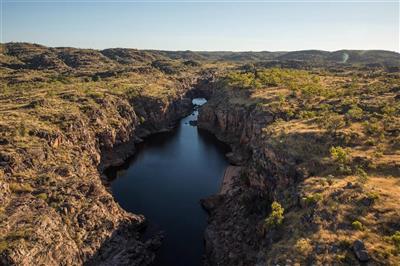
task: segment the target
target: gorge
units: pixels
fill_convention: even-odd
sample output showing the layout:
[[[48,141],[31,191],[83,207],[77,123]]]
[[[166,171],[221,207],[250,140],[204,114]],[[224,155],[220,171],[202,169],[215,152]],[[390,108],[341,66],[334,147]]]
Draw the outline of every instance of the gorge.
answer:
[[[343,51],[329,52],[317,51],[237,53],[175,52],[116,48],[101,50],[47,47],[28,43],[1,43],[0,70],[0,265],[180,265],[333,265],[361,265],[367,261],[379,265],[395,265],[399,260],[400,209],[399,176],[400,83],[398,53],[383,51],[345,51],[350,58],[343,64]],[[222,193],[218,193],[224,168],[230,164],[235,164],[234,173]],[[191,99],[204,97],[208,100],[200,109],[197,123]]]
[[[163,239],[163,244],[157,254],[155,265],[201,265],[203,260],[203,236],[206,225],[207,217],[200,204],[200,199],[217,193],[220,188],[221,179],[227,163],[224,156],[229,149],[208,132],[197,128],[193,123],[197,120],[199,106],[205,103],[206,99],[196,98],[192,101],[196,108],[190,115],[182,119],[178,124],[177,128],[169,132],[158,133],[145,138],[138,146],[136,154],[123,166],[107,174],[112,180],[112,192],[115,199],[124,209],[133,213],[144,214],[148,221],[145,235],[162,231]]]

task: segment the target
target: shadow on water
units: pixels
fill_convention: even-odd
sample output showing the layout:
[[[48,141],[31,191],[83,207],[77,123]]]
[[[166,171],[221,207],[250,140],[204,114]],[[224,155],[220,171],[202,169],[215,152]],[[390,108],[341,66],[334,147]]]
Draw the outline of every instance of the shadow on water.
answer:
[[[107,172],[108,176],[113,180],[111,185],[114,197],[124,209],[131,212],[144,214],[149,222],[149,226],[147,230],[147,235],[163,230],[165,238],[162,246],[158,252],[155,265],[201,265],[203,252],[203,235],[206,225],[207,216],[200,206],[199,200],[213,194],[218,191],[223,173],[228,163],[224,155],[229,151],[228,146],[218,140],[210,133],[202,130],[198,130],[196,126],[192,126],[189,122],[197,119],[198,111],[194,110],[192,114],[182,119],[175,131],[155,134],[145,139],[143,143],[138,145],[136,154],[123,167]],[[199,103],[199,99],[195,99],[194,104]]]

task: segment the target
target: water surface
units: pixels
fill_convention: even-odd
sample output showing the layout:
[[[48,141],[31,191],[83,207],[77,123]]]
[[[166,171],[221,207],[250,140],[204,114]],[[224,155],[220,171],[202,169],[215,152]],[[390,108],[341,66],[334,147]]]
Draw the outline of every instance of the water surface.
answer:
[[[200,130],[195,126],[190,125],[189,121],[197,120],[198,111],[194,110],[192,114],[182,119],[174,131],[152,135],[139,145],[136,155],[121,169],[113,173],[112,191],[115,198],[124,209],[131,212],[144,214],[150,224],[148,231],[153,232],[163,230],[165,237],[161,249],[158,251],[156,265],[186,266],[195,265],[201,265],[203,252],[203,235],[206,225],[207,216],[200,206],[199,200],[203,198],[218,192],[224,170],[228,163],[223,154],[229,151],[227,146],[220,142],[210,133]],[[205,99],[193,99],[194,104],[205,104]]]

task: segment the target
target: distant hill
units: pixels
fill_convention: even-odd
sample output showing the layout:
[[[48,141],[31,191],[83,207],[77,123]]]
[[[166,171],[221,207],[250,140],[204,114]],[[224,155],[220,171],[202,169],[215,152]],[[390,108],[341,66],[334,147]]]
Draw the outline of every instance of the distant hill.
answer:
[[[332,52],[317,50],[308,50],[288,52],[270,52],[266,51],[258,52],[241,52],[219,51],[215,52],[197,51],[172,51],[150,50],[142,50],[122,48],[113,48],[101,50],[89,49],[81,49],[65,47],[52,48],[37,44],[25,43],[6,43],[0,45],[1,50],[0,57],[0,66],[15,69],[23,68],[32,69],[56,69],[60,70],[77,69],[110,69],[123,66],[135,66],[152,65],[155,61],[159,62],[163,60],[219,61],[248,62],[258,62],[265,66],[283,66],[297,68],[306,67],[319,67],[335,65],[354,65],[368,67],[383,67],[395,69],[400,68],[400,54],[395,52],[380,50],[341,50]]]

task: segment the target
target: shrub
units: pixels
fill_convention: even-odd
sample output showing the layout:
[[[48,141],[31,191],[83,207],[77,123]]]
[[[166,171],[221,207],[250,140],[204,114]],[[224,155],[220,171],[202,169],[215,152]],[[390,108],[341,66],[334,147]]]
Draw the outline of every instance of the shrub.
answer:
[[[38,199],[47,200],[48,197],[46,193],[41,193],[36,196]]]
[[[10,190],[16,193],[25,193],[32,192],[33,190],[30,184],[11,183],[10,186]]]
[[[317,203],[318,202],[323,198],[322,194],[318,193],[314,193],[316,194],[312,194],[308,195],[302,199],[308,204],[308,205]]]
[[[327,181],[329,185],[332,185],[334,182],[333,178],[334,180],[334,176],[332,175],[328,175],[326,178]]]
[[[308,255],[311,251],[312,253],[313,248],[310,242],[312,242],[309,239],[305,238],[301,238],[296,242],[295,247],[298,253],[299,253],[304,256]]]
[[[284,217],[284,209],[281,205],[281,204],[276,201],[275,201],[271,204],[271,208],[272,210],[270,214],[265,220],[264,224],[266,228],[266,229],[270,229],[275,228],[281,225],[283,221]]]
[[[1,241],[0,242],[0,253],[1,253],[6,250],[7,250],[9,246],[7,241],[5,240]]]
[[[335,147],[334,146],[330,148],[330,152],[331,158],[341,165],[345,165],[349,163],[351,159],[348,150],[339,146]]]
[[[390,237],[395,246],[395,247],[397,250],[397,252],[400,252],[400,231],[397,231]]]
[[[367,198],[373,201],[375,201],[379,199],[379,194],[376,192],[368,192],[367,194]]]
[[[360,108],[356,106],[352,107],[347,113],[348,118],[350,118],[352,120],[360,120],[363,116],[363,110]]]
[[[383,132],[383,126],[375,119],[371,119],[371,121],[365,121],[363,124],[364,129],[365,133],[370,134],[368,135],[373,135],[377,136],[382,134]]]
[[[346,125],[345,122],[345,121],[341,115],[331,112],[325,112],[323,116],[321,117],[320,122],[321,126],[327,130],[330,134],[336,134],[337,130],[344,127]]]
[[[357,176],[357,181],[362,184],[365,184],[368,180],[368,176],[366,172],[360,167],[359,166],[355,168],[355,173]]]
[[[363,226],[361,222],[357,220],[356,220],[352,222],[352,225],[353,229],[361,231],[363,230]]]
[[[315,83],[311,83],[301,88],[301,92],[303,97],[309,99],[316,96],[321,96],[325,94],[325,88],[320,85]]]
[[[308,119],[313,118],[317,115],[315,111],[300,111],[299,117],[302,119]]]
[[[25,137],[27,132],[26,128],[24,123],[21,123],[19,129],[18,127],[18,132],[21,137]]]
[[[387,115],[389,116],[393,116],[396,112],[396,108],[393,106],[387,105],[383,107],[381,111],[382,111],[382,113]]]

